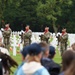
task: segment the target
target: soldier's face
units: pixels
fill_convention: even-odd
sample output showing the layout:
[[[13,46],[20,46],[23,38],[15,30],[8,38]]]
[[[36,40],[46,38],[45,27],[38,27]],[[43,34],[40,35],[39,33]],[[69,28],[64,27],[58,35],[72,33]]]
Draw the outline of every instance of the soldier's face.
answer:
[[[67,30],[64,30],[64,34],[66,31]]]
[[[46,27],[45,30],[48,30]]]
[[[27,25],[26,30],[29,29],[29,25],[28,27]]]
[[[66,32],[66,29],[63,29],[62,32]]]
[[[45,30],[49,30],[49,27],[45,27]]]
[[[61,31],[64,32],[64,29]]]
[[[66,29],[64,29],[64,32],[66,32]]]
[[[5,25],[6,28],[10,26],[9,25]]]

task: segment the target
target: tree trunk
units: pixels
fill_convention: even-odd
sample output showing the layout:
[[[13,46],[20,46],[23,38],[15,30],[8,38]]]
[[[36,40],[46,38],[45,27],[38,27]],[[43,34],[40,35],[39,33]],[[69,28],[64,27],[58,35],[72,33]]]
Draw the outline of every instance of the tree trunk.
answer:
[[[55,37],[57,34],[57,28],[55,24],[55,20],[53,20],[53,28],[55,33]]]

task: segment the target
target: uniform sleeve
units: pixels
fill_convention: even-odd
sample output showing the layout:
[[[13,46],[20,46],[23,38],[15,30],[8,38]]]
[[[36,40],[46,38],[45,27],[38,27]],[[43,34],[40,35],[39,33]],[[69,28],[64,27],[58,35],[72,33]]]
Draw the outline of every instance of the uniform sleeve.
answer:
[[[4,38],[6,35],[6,31],[3,31],[2,34]]]
[[[32,35],[32,31],[30,30],[26,33],[24,33],[24,37],[31,38]]]
[[[11,32],[11,29],[8,30],[3,32],[3,36],[7,36],[11,34],[12,30]]]
[[[10,28],[7,32],[7,34],[11,34],[11,30]]]
[[[63,36],[62,35],[62,39],[67,39],[68,38],[68,34],[67,34]]]
[[[29,39],[32,35],[32,33],[31,29],[28,33],[28,34]]]
[[[25,75],[21,67],[17,72],[17,74],[15,75]]]

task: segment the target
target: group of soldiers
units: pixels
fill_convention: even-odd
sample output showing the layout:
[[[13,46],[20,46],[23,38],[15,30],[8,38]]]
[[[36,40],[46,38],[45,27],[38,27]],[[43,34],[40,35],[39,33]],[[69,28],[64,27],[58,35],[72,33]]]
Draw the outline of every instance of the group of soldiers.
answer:
[[[58,45],[60,45],[61,56],[63,53],[67,48],[68,36],[68,32],[67,34],[66,29],[62,29],[62,34],[55,37],[58,39]],[[29,25],[28,24],[25,28],[25,29],[24,33],[23,30],[21,34],[20,33],[21,39],[21,44],[22,42],[24,46],[30,45],[31,44],[32,30],[31,30]],[[4,40],[3,42],[6,48],[9,49],[10,43],[10,38],[12,30],[11,29],[9,25],[10,24],[6,24],[4,30],[2,30],[2,32]],[[46,42],[48,44],[50,44],[49,38],[50,40],[51,35],[49,31],[49,27],[45,27],[45,29],[43,33],[44,34],[39,35],[41,41]]]
[[[21,44],[24,40],[24,46],[31,44],[32,31],[32,29],[31,31],[29,26],[28,24],[25,28],[25,32],[23,34],[23,32],[20,34],[21,38]],[[39,36],[41,40],[42,41],[43,41],[49,44],[50,35],[49,28],[50,27],[45,27],[45,29],[44,34],[40,35]]]
[[[28,24],[25,28],[25,29],[24,33],[23,30],[21,34],[20,33],[21,39],[21,44],[23,41],[23,45],[26,46],[30,44],[31,44],[32,30],[31,30],[29,25]],[[10,38],[12,30],[11,29],[9,25],[10,24],[6,24],[4,29],[1,30],[3,35],[3,42],[6,48],[9,49],[10,43]],[[41,40],[42,41],[43,41],[49,44],[50,35],[49,28],[50,27],[45,27],[45,30],[43,35],[39,35],[39,36]]]
[[[68,33],[67,33],[65,28],[62,29],[62,34],[55,37],[58,39],[58,44],[60,47],[61,54],[62,56],[63,52],[67,50],[68,38]],[[24,46],[31,44],[32,31],[30,30],[29,26],[26,26],[25,31],[23,34],[24,44]],[[50,41],[49,40],[51,37],[51,33],[49,31],[49,27],[45,27],[45,29],[43,33],[44,34],[39,35],[41,41],[45,42],[50,45]]]

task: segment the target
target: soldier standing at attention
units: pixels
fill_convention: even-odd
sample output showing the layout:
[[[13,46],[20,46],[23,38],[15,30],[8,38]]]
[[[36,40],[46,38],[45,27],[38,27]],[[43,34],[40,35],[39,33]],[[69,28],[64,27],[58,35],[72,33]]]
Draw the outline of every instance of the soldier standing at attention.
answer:
[[[49,43],[50,36],[49,27],[45,27],[44,36],[44,40],[48,45]]]
[[[30,26],[28,24],[25,28],[25,31],[23,35],[24,37],[24,46],[30,45],[31,43],[32,31],[30,30]]]
[[[6,23],[5,28],[3,32],[4,42],[5,46],[9,51],[10,41],[10,36],[12,31],[11,30],[8,23],[7,25]]]
[[[60,44],[60,47],[61,55],[63,55],[64,51],[68,50],[67,49],[68,36],[68,32],[67,34],[66,29],[63,29],[62,32]]]

